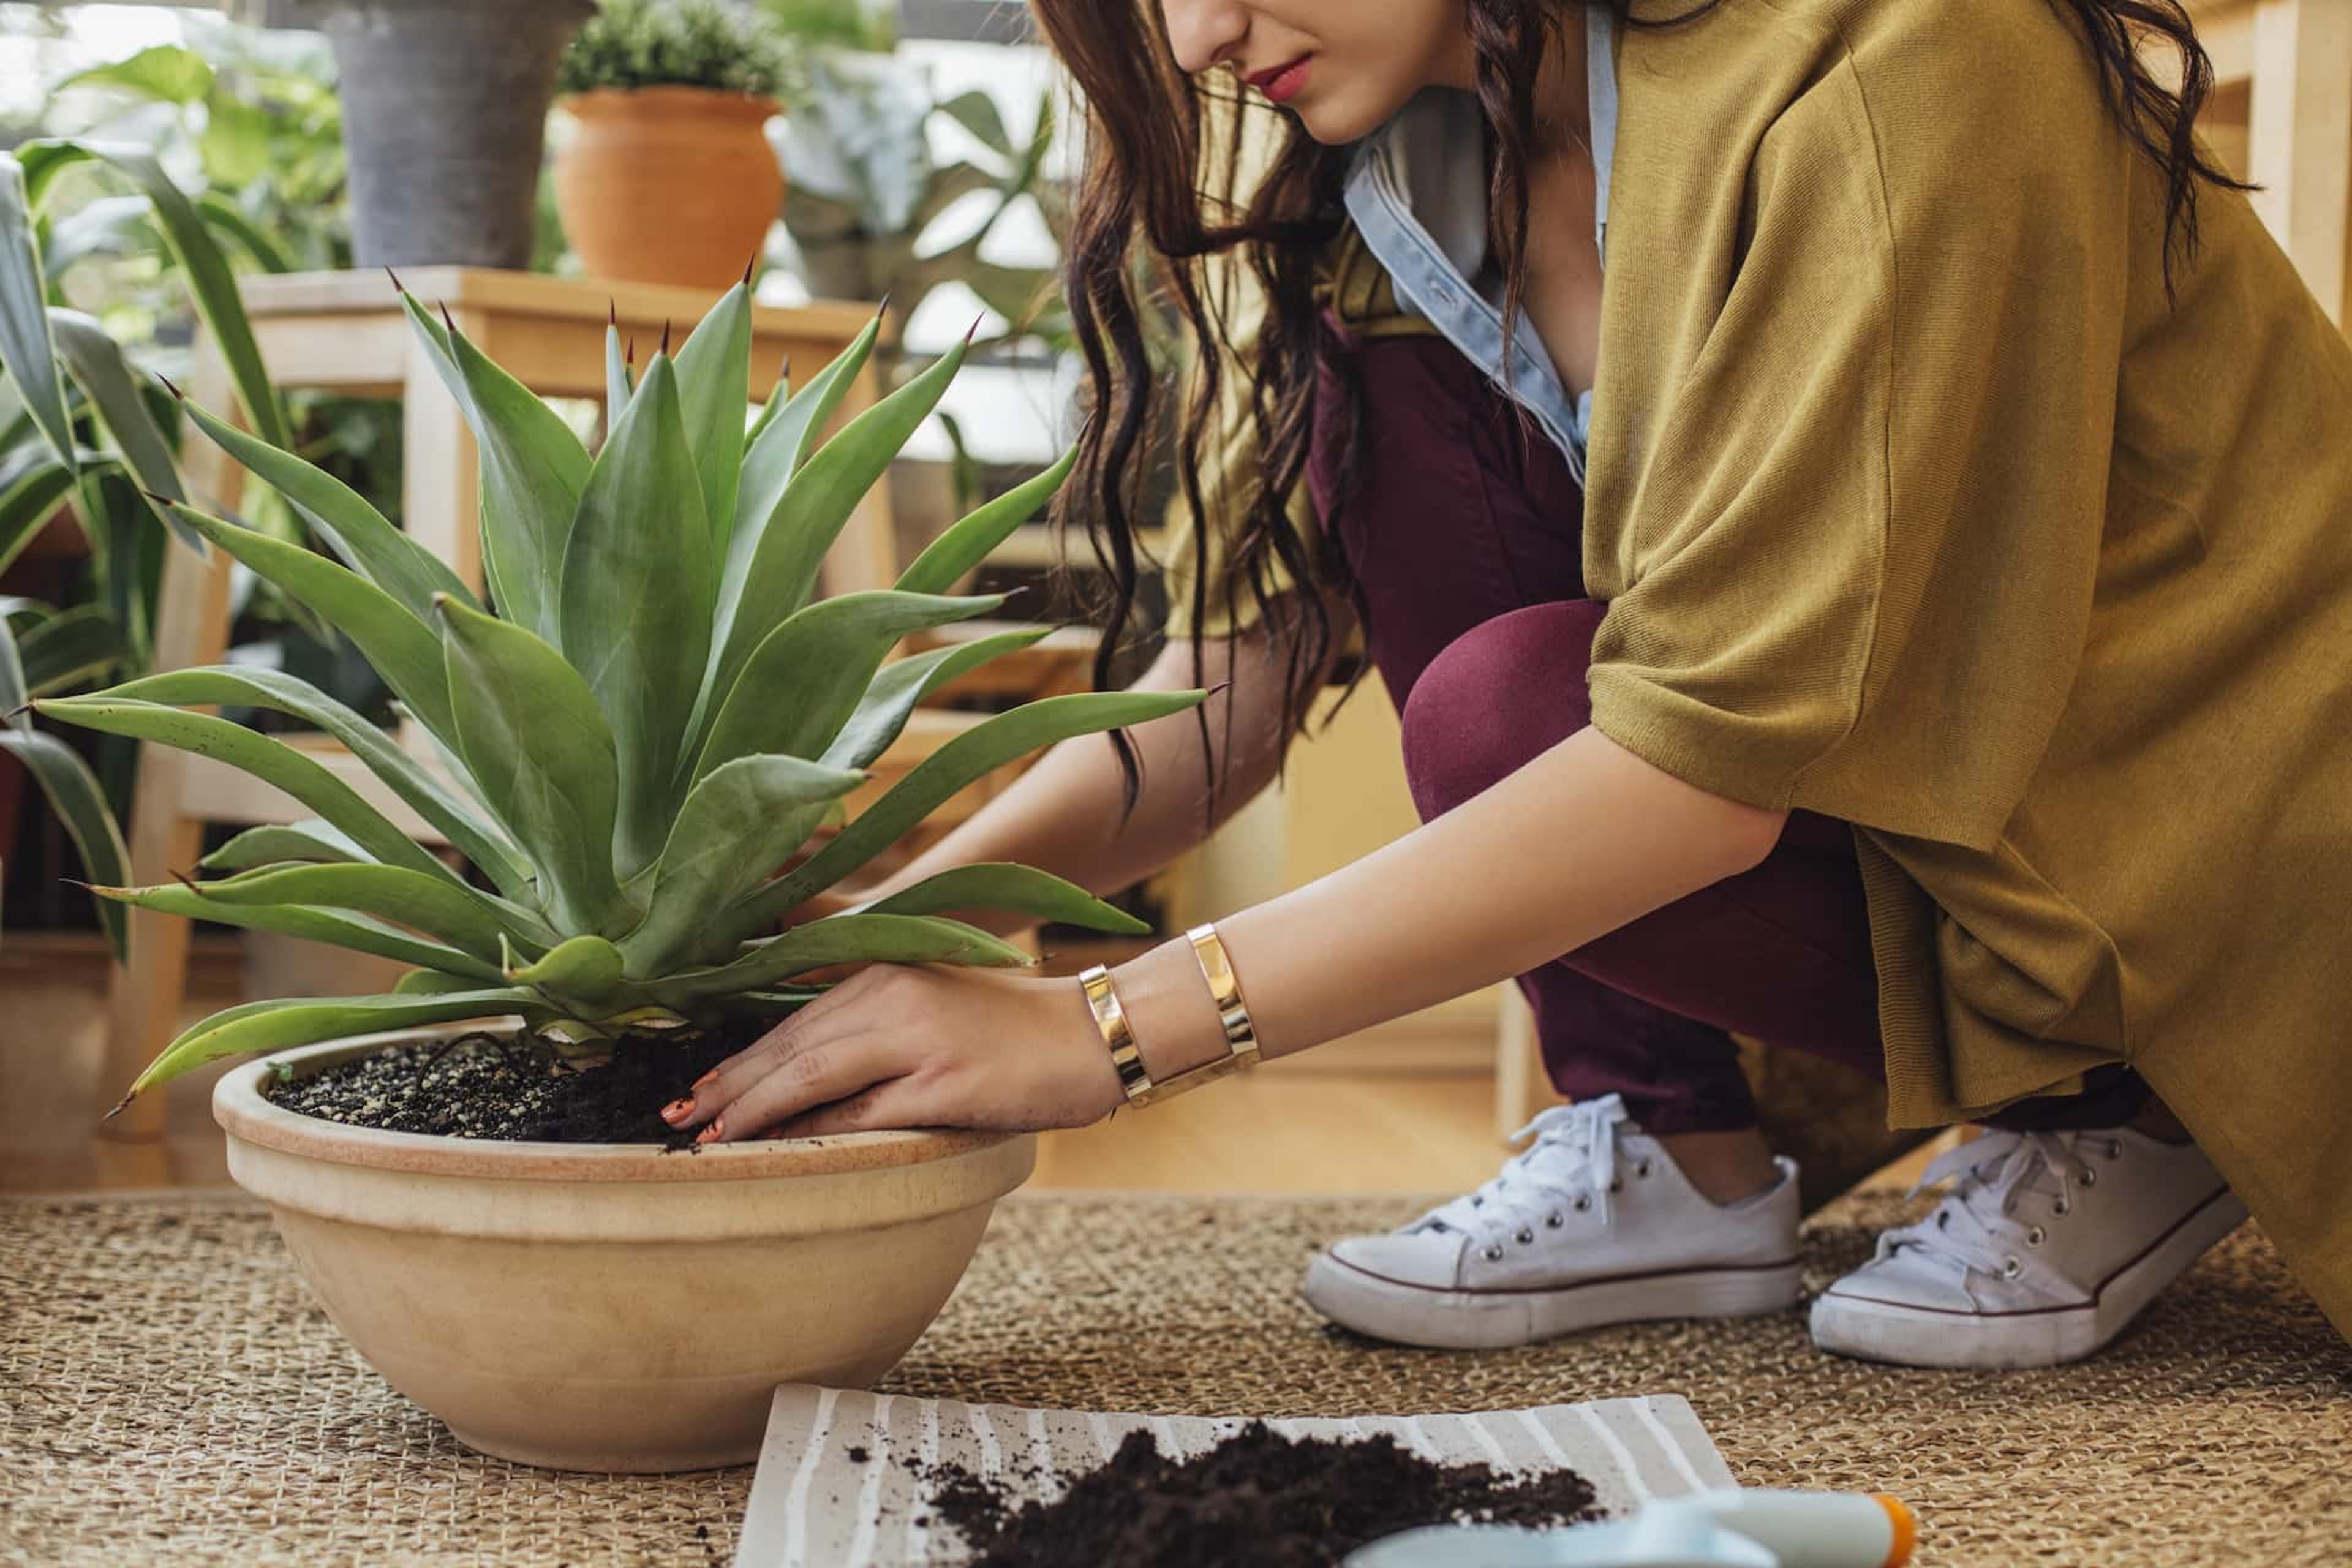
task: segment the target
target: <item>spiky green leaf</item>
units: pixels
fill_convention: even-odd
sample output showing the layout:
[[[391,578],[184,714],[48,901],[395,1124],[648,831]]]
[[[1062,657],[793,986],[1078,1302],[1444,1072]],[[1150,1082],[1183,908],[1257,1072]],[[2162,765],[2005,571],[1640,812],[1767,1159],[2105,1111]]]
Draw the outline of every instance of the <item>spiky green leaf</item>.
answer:
[[[719,587],[716,655],[706,688],[714,701],[732,690],[735,679],[758,646],[780,624],[807,602],[822,562],[858,502],[938,403],[964,359],[965,345],[960,344],[907,384],[863,412],[813,457],[783,489],[772,519],[733,541]]]
[[[25,170],[15,155],[0,154],[0,363],[59,461],[71,470],[77,454],[63,376],[51,337],[47,289]]]
[[[741,937],[755,931],[860,867],[954,794],[1003,763],[1069,736],[1140,723],[1194,707],[1206,694],[1196,690],[1075,693],[1036,700],[990,719],[944,744],[917,766],[805,864],[770,882],[719,918],[722,932]]]
[[[351,837],[377,861],[447,878],[452,874],[438,861],[317,762],[289,746],[216,716],[189,712],[152,701],[120,700],[104,692],[82,697],[47,700],[35,704],[41,714],[84,728],[150,741],[219,760],[287,793]]]
[[[350,864],[365,862],[370,857],[344,833],[320,819],[310,819],[296,824],[266,824],[241,831],[197,862],[199,868],[210,871],[234,872],[290,863]]]
[[[690,791],[669,837],[652,884],[646,920],[622,944],[631,973],[640,977],[661,974],[686,954],[708,945],[710,913],[728,906],[769,876],[815,831],[829,804],[856,788],[866,776],[858,772],[828,768],[793,756],[762,755],[740,758],[714,770]]]
[[[532,893],[533,869],[501,830],[483,822],[435,776],[366,718],[298,678],[257,665],[199,668],[139,678],[104,695],[174,705],[213,704],[258,708],[286,713],[331,734],[360,759],[379,780],[486,873],[511,899],[529,899]]]
[[[212,1016],[184,1034],[141,1073],[131,1088],[133,1095],[172,1079],[210,1061],[228,1057],[276,1050],[371,1032],[512,1015],[544,1016],[544,1005],[535,994],[520,987],[484,987],[436,996],[398,994],[334,999],[293,998],[244,1005]]]
[[[916,705],[961,675],[1004,654],[1029,647],[1053,634],[1050,625],[1017,629],[929,650],[890,663],[877,673],[857,708],[829,745],[822,760],[831,766],[865,768],[877,759],[901,733]]]
[[[592,690],[553,647],[526,630],[444,598],[437,604],[446,633],[447,668],[460,756],[487,799],[546,879],[541,894],[557,926],[571,932],[598,931],[614,914],[619,893],[611,858],[619,783],[613,737]]]
[[[101,886],[91,889],[106,907],[130,905],[182,919],[208,921],[240,928],[289,935],[399,961],[467,974],[472,985],[501,984],[499,966],[450,946],[418,937],[382,921],[289,901],[223,899],[209,894],[231,884],[214,883],[195,888],[174,883],[142,889]],[[343,869],[389,870],[377,867]]]
[[[620,986],[625,962],[620,949],[611,942],[594,935],[580,935],[565,941],[534,963],[507,969],[503,977],[511,984],[531,987],[568,1005],[584,1005],[592,1010],[607,1001]]]
[[[1048,469],[981,507],[940,535],[905,569],[895,586],[906,592],[943,594],[1034,516],[1057,490],[1076,465],[1075,447]]]
[[[720,708],[692,769],[697,779],[735,758],[762,753],[820,757],[857,708],[885,658],[901,638],[913,631],[962,621],[1003,606],[1004,595],[955,598],[876,589],[842,595],[812,604],[785,621],[754,652]]]
[[[201,886],[205,898],[230,906],[304,905],[354,911],[410,928],[487,963],[494,963],[502,955],[501,939],[509,935],[492,903],[460,882],[404,868],[376,864],[319,864],[262,868]]]
[[[180,406],[205,435],[283,496],[348,566],[387,594],[420,620],[429,617],[433,595],[446,592],[478,608],[478,600],[448,565],[391,522],[366,500],[314,464],[259,440],[184,399]]]
[[[186,500],[172,448],[152,414],[122,348],[93,318],[73,310],[52,307],[50,320],[60,362],[81,389],[123,459],[144,489],[175,501]],[[203,550],[201,537],[165,510],[157,513],[191,549]]]
[[[979,862],[953,868],[884,899],[858,907],[856,913],[937,914],[962,910],[998,910],[1033,916],[1042,920],[1128,935],[1148,934],[1150,924],[1094,897],[1080,887],[1036,868],[1010,862]]]
[[[646,985],[646,992],[668,1005],[684,1007],[704,999],[766,989],[791,976],[824,967],[859,962],[933,963],[982,966],[1029,966],[1038,961],[1023,950],[977,928],[940,917],[886,914],[841,914],[799,925],[782,935],[751,944],[743,956],[722,967],[682,973]]]
[[[698,478],[714,560],[723,559],[727,538],[733,527],[735,501],[743,459],[751,324],[750,287],[738,282],[704,316],[676,356],[676,373],[686,432]]]
[[[22,637],[20,647],[26,689],[32,697],[50,696],[104,675],[123,660],[128,651],[121,631],[102,605],[81,605],[49,617]]]
[[[448,681],[439,641],[429,627],[386,592],[353,572],[317,553],[185,506],[170,509],[216,546],[318,613],[352,640],[393,690],[428,728],[446,735],[451,732],[452,720]]]
[[[619,770],[619,826],[614,851],[624,880],[657,858],[669,825],[685,731],[709,655],[715,572],[675,374],[666,356],[656,355],[598,457],[579,508],[563,565],[560,625],[562,654],[593,692],[612,730]]]

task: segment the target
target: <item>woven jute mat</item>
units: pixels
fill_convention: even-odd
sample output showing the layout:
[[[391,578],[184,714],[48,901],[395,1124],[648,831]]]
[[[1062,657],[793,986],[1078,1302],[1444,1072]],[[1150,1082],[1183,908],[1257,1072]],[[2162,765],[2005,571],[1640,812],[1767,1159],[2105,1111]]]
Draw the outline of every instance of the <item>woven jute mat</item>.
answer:
[[[886,1386],[904,1393],[1033,1405],[1203,1414],[1345,1415],[1483,1409],[1659,1392],[1686,1394],[1744,1484],[1891,1489],[1920,1511],[1923,1563],[2311,1563],[2352,1562],[2352,1353],[2250,1226],[2212,1252],[2107,1353],[2074,1367],[2027,1373],[1931,1373],[1838,1361],[1811,1349],[1799,1312],[1744,1322],[1631,1326],[1517,1352],[1457,1355],[1378,1346],[1323,1327],[1295,1294],[1301,1266],[1319,1240],[1411,1216],[1399,1202],[1037,1196],[1007,1201],[953,1303]],[[0,1560],[19,1563],[467,1562],[530,1564],[727,1562],[751,1481],[749,1469],[667,1478],[584,1477],[537,1471],[472,1455],[368,1370],[316,1307],[259,1208],[198,1195],[0,1201]],[[1816,1288],[1867,1254],[1874,1228],[1905,1217],[1894,1200],[1866,1195],[1833,1205],[1808,1226],[1809,1283]]]

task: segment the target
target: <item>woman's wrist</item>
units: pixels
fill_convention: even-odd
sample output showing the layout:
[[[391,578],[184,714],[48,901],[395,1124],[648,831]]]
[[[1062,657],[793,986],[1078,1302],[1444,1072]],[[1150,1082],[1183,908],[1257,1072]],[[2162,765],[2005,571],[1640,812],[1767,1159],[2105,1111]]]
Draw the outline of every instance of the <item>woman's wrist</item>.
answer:
[[[1153,1082],[1163,1082],[1224,1058],[1231,1052],[1219,1010],[1190,941],[1180,935],[1111,970],[1112,979],[1145,1068]],[[1234,955],[1237,970],[1246,961]]]

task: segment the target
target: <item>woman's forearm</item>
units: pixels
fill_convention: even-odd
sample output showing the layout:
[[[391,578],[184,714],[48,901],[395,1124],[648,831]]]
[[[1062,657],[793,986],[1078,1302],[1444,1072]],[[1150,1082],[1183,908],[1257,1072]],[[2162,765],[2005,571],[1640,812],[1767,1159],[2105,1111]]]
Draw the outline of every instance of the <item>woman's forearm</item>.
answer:
[[[1542,964],[1688,894],[1759,863],[1777,841],[1786,816],[1721,798],[1683,783],[1587,727],[1454,810],[1338,871],[1216,922],[1250,1007],[1264,1056],[1286,1055],[1484,987]],[[1217,1014],[1188,942],[1177,938],[1115,969],[1115,983],[1149,1069],[1158,1079],[1211,1061],[1226,1050]]]
[[[951,868],[981,862],[1012,861],[1045,870],[1100,895],[1117,892],[1152,874],[1200,842],[1215,824],[1204,818],[1206,782],[1199,725],[1190,711],[1130,730],[1143,774],[1136,811],[1121,825],[1122,774],[1108,735],[1091,733],[1059,742],[1000,795],[908,864],[858,893],[881,897]],[[1276,669],[1262,634],[1204,643],[1204,681],[1216,690],[1204,701],[1212,747],[1224,747],[1229,710],[1233,731],[1215,822],[1228,818],[1272,781],[1282,750]],[[1194,684],[1189,646],[1172,647],[1129,689],[1183,689]],[[964,910],[956,917],[1000,934],[1012,934],[1035,921],[999,910]]]

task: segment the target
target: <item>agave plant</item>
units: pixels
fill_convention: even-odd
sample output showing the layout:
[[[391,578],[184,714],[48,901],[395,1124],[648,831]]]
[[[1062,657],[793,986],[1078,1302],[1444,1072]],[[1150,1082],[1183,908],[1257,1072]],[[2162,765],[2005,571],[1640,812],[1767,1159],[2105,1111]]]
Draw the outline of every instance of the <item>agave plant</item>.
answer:
[[[1034,963],[1022,950],[940,911],[992,908],[1128,933],[1141,923],[1042,870],[1004,864],[961,867],[879,900],[774,932],[779,917],[850,874],[982,773],[1064,737],[1143,722],[1194,706],[1202,692],[1079,693],[1040,700],[987,719],[940,748],[783,876],[929,693],[969,668],[1048,634],[1024,627],[886,663],[901,637],[997,610],[1004,596],[942,594],[1045,500],[1071,459],[961,520],[919,555],[892,588],[813,600],[820,563],[859,500],[942,395],[964,356],[961,350],[819,440],[873,346],[875,327],[799,390],[781,383],[746,431],[750,295],[740,284],[716,304],[672,358],[666,341],[638,377],[608,331],[607,438],[593,456],[558,414],[404,289],[406,315],[478,438],[481,544],[488,603],[331,475],[198,407],[185,408],[195,426],[289,500],[337,560],[158,497],[172,517],[347,632],[434,744],[431,768],[351,710],[279,671],[226,667],[176,670],[35,706],[52,719],[215,756],[305,803],[315,819],[244,832],[203,862],[213,879],[97,891],[139,908],[329,942],[415,965],[385,996],[259,1001],[220,1013],[182,1034],[138,1079],[133,1094],[214,1058],[399,1027],[511,1014],[576,1051],[631,1026],[675,1026],[787,1014],[823,991],[794,977],[866,961],[1008,965]],[[202,709],[221,704],[277,710],[327,731],[472,864],[481,883],[452,869],[311,759]]]

